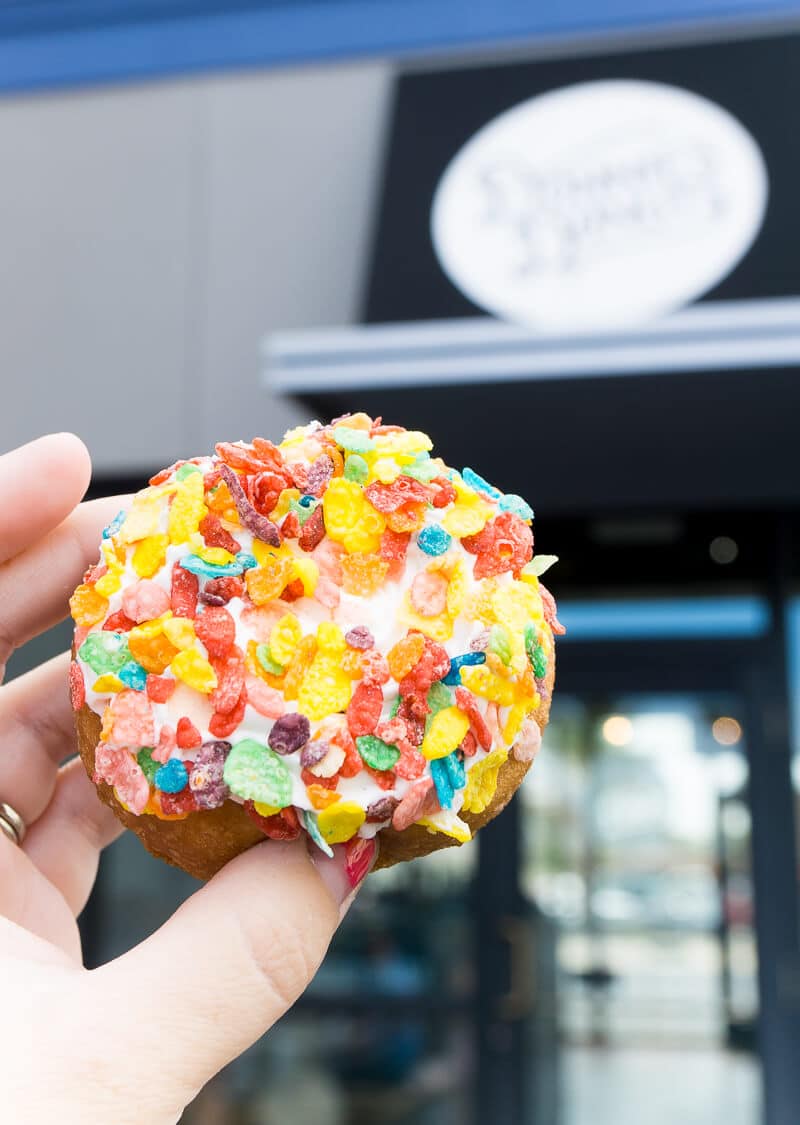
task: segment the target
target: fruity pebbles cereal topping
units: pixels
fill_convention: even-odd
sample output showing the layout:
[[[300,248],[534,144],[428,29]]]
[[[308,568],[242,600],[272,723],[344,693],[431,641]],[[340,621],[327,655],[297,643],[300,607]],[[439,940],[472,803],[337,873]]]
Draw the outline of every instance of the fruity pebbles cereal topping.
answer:
[[[324,427],[316,422],[289,432],[278,447],[265,439],[216,445],[215,455],[177,463],[156,475],[104,531],[100,558],[71,598],[76,654],[69,673],[73,708],[87,706],[103,719],[95,759],[95,780],[113,785],[117,800],[133,814],[178,819],[233,799],[271,838],[292,839],[304,829],[322,850],[391,826],[399,831],[417,823],[465,842],[472,835],[460,812],[482,812],[493,798],[499,769],[510,755],[529,761],[541,735],[532,714],[539,706],[558,625],[554,601],[538,580],[553,558],[533,555],[532,510],[520,496],[503,494],[468,467],[458,474],[432,455],[429,437],[356,414]]]

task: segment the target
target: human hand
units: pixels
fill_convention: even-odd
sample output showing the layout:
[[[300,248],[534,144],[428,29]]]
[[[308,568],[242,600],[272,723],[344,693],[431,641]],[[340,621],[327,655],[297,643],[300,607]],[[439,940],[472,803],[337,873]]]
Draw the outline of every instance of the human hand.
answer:
[[[77,921],[94,882],[100,850],[121,832],[121,826],[99,799],[78,758],[66,685],[68,654],[0,688],[0,798],[21,816],[28,830],[20,847],[0,831],[0,961],[3,982],[0,1032],[3,1108],[9,1120],[84,1125],[174,1123],[205,1082],[254,1041],[293,1004],[313,976],[354,893],[340,858],[310,857],[303,842],[261,844],[237,858],[185,902],[160,930],[121,958],[91,972],[83,969]],[[120,498],[78,504],[90,479],[87,449],[73,436],[59,433],[0,456],[0,679],[12,650],[66,616],[68,598],[88,564],[95,562],[101,531],[121,506]]]

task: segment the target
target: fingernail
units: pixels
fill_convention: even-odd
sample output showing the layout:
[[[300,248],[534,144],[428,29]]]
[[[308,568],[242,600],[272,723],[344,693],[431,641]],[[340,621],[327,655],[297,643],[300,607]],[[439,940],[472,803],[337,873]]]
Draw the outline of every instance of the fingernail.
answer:
[[[352,889],[356,889],[372,868],[377,858],[378,846],[376,837],[368,839],[356,837],[345,845],[345,868]]]
[[[333,847],[333,858],[324,855],[312,842],[308,848],[311,860],[332,897],[340,908],[340,918],[344,915],[349,907],[357,889],[377,859],[377,843],[375,839],[365,839],[357,837],[344,845]]]

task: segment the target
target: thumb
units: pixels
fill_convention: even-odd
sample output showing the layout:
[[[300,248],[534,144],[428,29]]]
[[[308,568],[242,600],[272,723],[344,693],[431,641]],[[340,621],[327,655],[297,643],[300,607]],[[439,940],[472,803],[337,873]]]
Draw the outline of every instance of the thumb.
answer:
[[[336,847],[333,860],[318,854],[312,862],[303,839],[289,843],[265,842],[236,858],[182,905],[161,929],[129,953],[93,973],[104,1009],[115,1022],[110,1032],[118,1079],[129,1073],[141,1113],[142,1088],[153,1087],[154,1111],[180,1110],[213,1075],[261,1036],[296,1001],[314,975],[359,883],[375,859],[375,843],[367,840],[355,863],[346,861],[344,847]]]

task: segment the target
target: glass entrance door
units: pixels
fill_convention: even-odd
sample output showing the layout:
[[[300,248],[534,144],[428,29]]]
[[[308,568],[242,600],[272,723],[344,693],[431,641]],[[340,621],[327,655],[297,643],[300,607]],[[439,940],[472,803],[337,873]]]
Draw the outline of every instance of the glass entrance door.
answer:
[[[774,992],[765,997],[758,981],[772,981],[772,965],[759,965],[759,948],[772,948],[780,913],[797,909],[793,853],[774,848],[776,839],[791,839],[792,825],[778,823],[783,809],[776,807],[768,824],[761,804],[767,750],[754,670],[765,663],[759,639],[566,642],[560,653],[560,692],[543,750],[522,791],[520,887],[524,898],[536,904],[555,935],[556,1021],[560,1050],[561,1125],[658,1125],[679,1119],[688,1125],[760,1125],[768,1107],[770,1123],[784,1120],[775,1111],[794,1080],[773,1050],[797,1030],[797,1009],[790,1024],[776,1007]],[[795,896],[776,911],[758,864],[766,852],[788,870]]]

